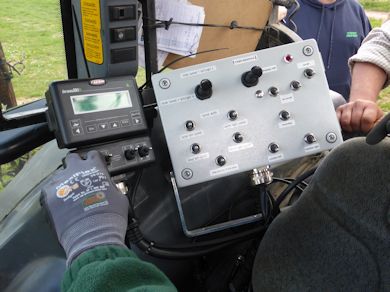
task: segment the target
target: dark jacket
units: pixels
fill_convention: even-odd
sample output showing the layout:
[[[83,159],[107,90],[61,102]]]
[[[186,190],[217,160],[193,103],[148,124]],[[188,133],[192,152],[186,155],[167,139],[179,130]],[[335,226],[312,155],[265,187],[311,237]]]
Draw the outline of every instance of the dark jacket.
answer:
[[[301,6],[299,10],[293,15],[291,19],[296,25],[298,35],[303,39],[313,38],[317,40],[318,44],[323,60],[330,89],[340,92],[348,101],[349,97],[351,78],[348,65],[348,59],[356,53],[362,41],[371,29],[369,21],[363,9],[357,0],[338,0],[332,4],[322,4],[317,0],[298,0]],[[293,25],[286,16],[285,23],[288,27],[293,28]],[[289,17],[293,12],[293,7],[288,13]]]

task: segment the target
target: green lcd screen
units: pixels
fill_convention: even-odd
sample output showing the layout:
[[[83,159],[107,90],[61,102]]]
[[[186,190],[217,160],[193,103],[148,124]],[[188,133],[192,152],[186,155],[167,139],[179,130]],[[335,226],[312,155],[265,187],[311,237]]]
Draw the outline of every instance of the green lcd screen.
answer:
[[[132,107],[132,104],[129,93],[128,91],[117,91],[115,92],[109,92],[89,94],[83,95],[71,96],[71,101],[73,108],[75,114],[82,114],[94,112],[99,112]]]

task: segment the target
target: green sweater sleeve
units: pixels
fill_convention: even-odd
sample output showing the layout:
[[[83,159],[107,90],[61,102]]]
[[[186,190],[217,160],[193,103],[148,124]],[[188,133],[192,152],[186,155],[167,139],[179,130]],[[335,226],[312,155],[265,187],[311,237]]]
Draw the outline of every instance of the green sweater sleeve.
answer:
[[[77,257],[65,273],[62,283],[62,291],[81,291],[85,292],[92,291],[96,292],[105,291],[141,291],[145,292],[152,291],[165,292],[178,291],[170,281],[159,269],[152,264],[140,260],[133,252],[126,248],[118,246],[99,246],[85,252]]]

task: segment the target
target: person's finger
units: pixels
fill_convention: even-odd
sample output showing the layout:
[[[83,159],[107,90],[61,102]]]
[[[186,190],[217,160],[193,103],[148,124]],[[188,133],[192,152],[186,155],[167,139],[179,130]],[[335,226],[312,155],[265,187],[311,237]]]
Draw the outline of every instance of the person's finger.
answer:
[[[365,133],[366,133],[372,129],[377,121],[380,119],[381,115],[381,110],[379,110],[374,106],[369,106],[364,109],[361,120],[361,131]]]
[[[351,111],[350,128],[351,126],[352,131],[360,131],[361,127],[361,122],[363,114],[365,108],[365,104],[361,102],[358,101],[354,103],[352,108]]]
[[[348,132],[352,132],[352,128],[350,124],[351,118],[351,111],[352,113],[351,107],[353,106],[346,104],[348,105],[343,106],[343,107],[341,110],[339,121],[342,129]]]

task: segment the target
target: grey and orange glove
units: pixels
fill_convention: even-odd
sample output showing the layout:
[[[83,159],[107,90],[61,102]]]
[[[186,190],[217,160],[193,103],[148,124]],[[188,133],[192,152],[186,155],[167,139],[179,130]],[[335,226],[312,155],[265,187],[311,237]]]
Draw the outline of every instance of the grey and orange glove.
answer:
[[[90,151],[84,161],[78,154],[72,153],[65,158],[65,168],[57,171],[50,180],[42,189],[41,203],[47,210],[56,231],[58,239],[66,253],[68,267],[79,254],[98,245],[117,245],[125,247],[124,241],[127,225],[129,204],[127,198],[119,192],[111,180],[105,163],[101,154],[96,151]]]

